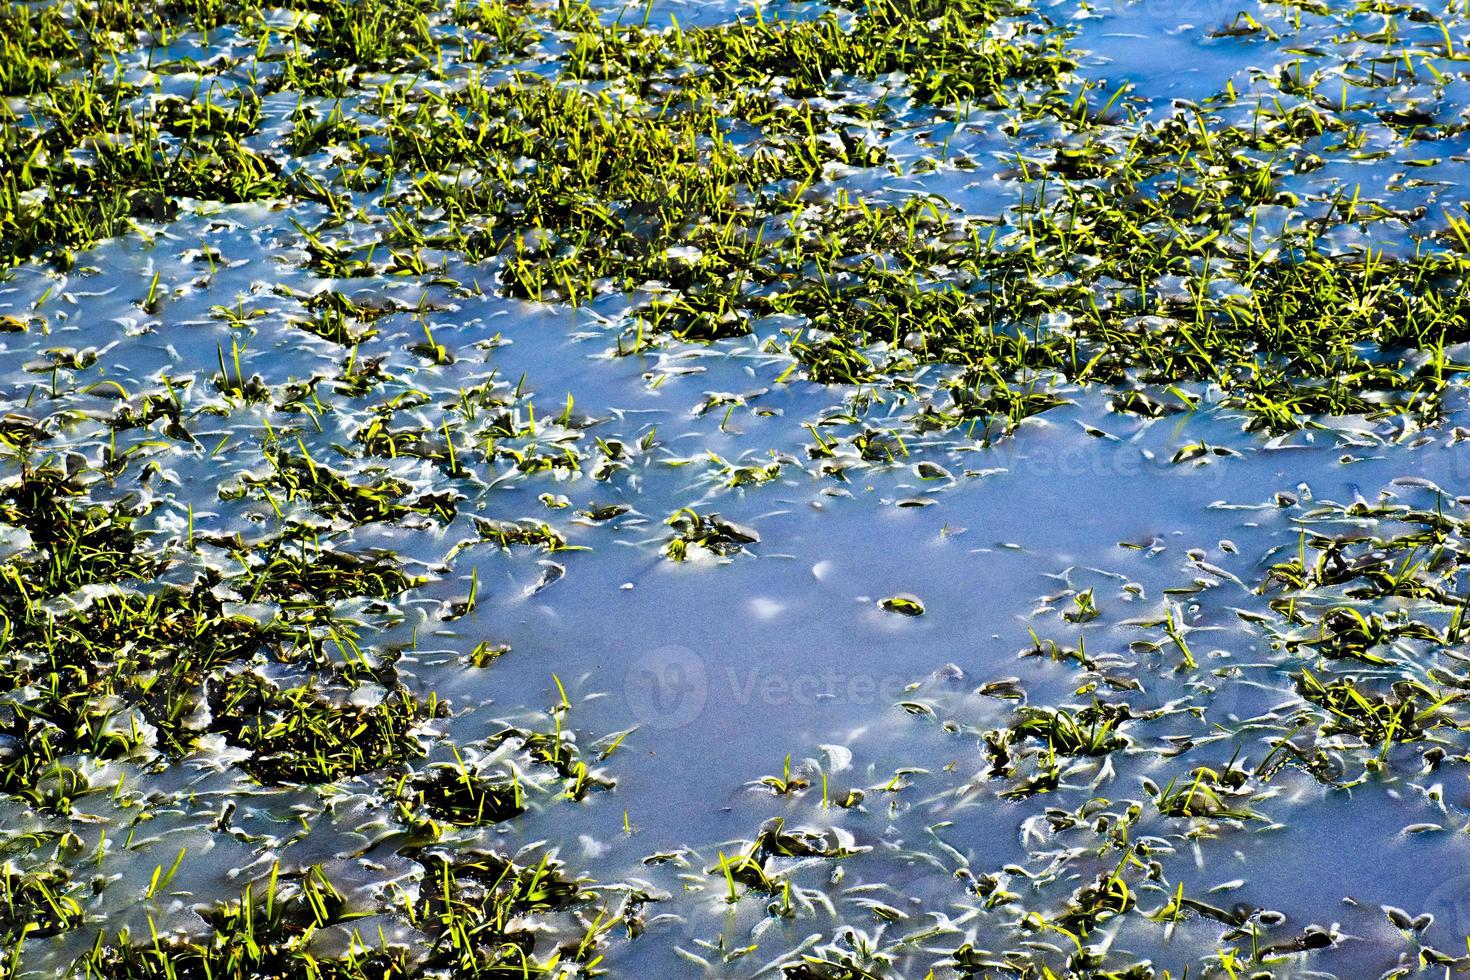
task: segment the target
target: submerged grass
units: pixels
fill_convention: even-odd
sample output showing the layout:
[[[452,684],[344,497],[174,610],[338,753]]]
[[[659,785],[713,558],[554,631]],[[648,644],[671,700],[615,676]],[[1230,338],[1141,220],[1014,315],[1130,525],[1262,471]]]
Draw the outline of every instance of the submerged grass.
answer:
[[[429,849],[415,857],[421,867],[418,895],[403,895],[402,915],[422,936],[423,944],[412,949],[395,946],[381,948],[372,934],[358,935],[345,956],[323,957],[313,953],[313,938],[327,931],[356,932],[352,923],[359,917],[320,869],[287,877],[275,869],[258,890],[248,886],[239,900],[210,912],[214,937],[199,943],[155,936],[151,942],[134,943],[129,935],[103,938],[76,965],[78,975],[116,980],[154,978],[304,976],[362,980],[417,976],[426,972],[456,978],[540,977],[562,975],[559,965],[565,960],[591,970],[597,959],[588,953],[612,923],[599,916],[590,927],[578,928],[572,919],[561,949],[547,949],[538,934],[523,924],[549,915],[592,905],[598,899],[547,857],[527,867],[488,855],[451,856]]]
[[[440,594],[457,558],[477,546],[507,563],[581,550],[585,528],[645,526],[633,503],[572,505],[572,486],[635,496],[654,463],[697,464],[720,494],[740,495],[789,481],[803,462],[787,453],[669,457],[652,427],[609,435],[596,420],[479,369],[500,342],[433,319],[485,295],[592,311],[601,343],[657,390],[681,346],[750,337],[772,389],[799,375],[845,401],[808,425],[812,471],[837,481],[907,462],[931,433],[959,430],[979,446],[1071,401],[1068,386],[1104,386],[1116,411],[1155,421],[1195,413],[1211,386],[1256,429],[1278,434],[1343,416],[1438,420],[1470,342],[1470,250],[1462,217],[1425,232],[1424,217],[1297,179],[1381,142],[1430,143],[1465,131],[1431,104],[1451,97],[1456,12],[1416,11],[1410,22],[1443,26],[1443,40],[1401,52],[1393,30],[1357,34],[1336,75],[1292,65],[1213,98],[1166,108],[1081,79],[1082,55],[1056,9],[1003,0],[886,0],[762,11],[703,27],[611,16],[591,4],[401,0],[111,0],[0,7],[0,263],[16,278],[74,276],[0,328],[38,355],[0,427],[0,525],[0,794],[39,821],[84,823],[107,801],[131,807],[126,776],[198,765],[253,793],[331,806],[360,794],[382,811],[370,871],[407,861],[408,876],[363,905],[337,864],[255,876],[236,899],[197,910],[210,931],[93,932],[74,972],[95,977],[557,977],[598,975],[614,928],[640,933],[641,885],[616,909],[553,859],[475,850],[552,801],[594,807],[614,783],[570,730],[568,696],[542,718],[449,738],[471,707],[441,699],[403,652],[432,635],[492,679],[510,648],[475,635],[493,588],[475,567],[465,601]],[[840,882],[870,849],[848,827],[942,808],[903,794],[932,774],[910,769],[869,786],[811,763],[756,782],[763,804],[785,808],[750,839],[681,860],[686,891],[720,893],[721,914],[756,916],[749,948],[712,942],[685,956],[723,972],[790,922],[824,929],[762,968],[794,979],[899,977],[905,958],[961,976],[1158,976],[1106,948],[1140,919],[1166,930],[1195,914],[1224,927],[1210,977],[1253,969],[1336,941],[1323,929],[1256,950],[1257,913],[1211,907],[1164,887],[1164,859],[1275,806],[1268,783],[1301,772],[1331,787],[1355,786],[1406,757],[1432,773],[1469,723],[1458,665],[1436,659],[1466,639],[1465,517],[1442,501],[1435,510],[1363,503],[1312,518],[1358,525],[1317,533],[1267,565],[1258,619],[1287,679],[1286,706],[1245,722],[1157,696],[1093,641],[1111,606],[1079,586],[1062,616],[1077,646],[1034,638],[1038,666],[1082,674],[1070,705],[1028,700],[1019,681],[981,685],[974,697],[1026,702],[976,725],[943,720],[981,767],[956,800],[989,792],[1030,814],[1023,834],[1052,869],[974,874],[956,847],[901,858],[965,881],[963,913],[898,941],[883,932],[914,913]],[[69,318],[94,245],[125,233],[158,249],[197,211],[225,226],[288,207],[291,228],[261,247],[315,286],[300,290],[202,245],[187,283],[145,274],[116,323],[131,337],[170,327],[174,299],[227,281],[241,293],[210,310],[214,367],[127,387],[93,325]],[[91,926],[89,884],[63,859],[0,867],[0,940],[19,954]],[[762,538],[711,493],[675,511],[638,542],[652,560],[753,560]],[[1173,606],[1136,620],[1135,671],[1210,690],[1218,652],[1188,639],[1196,611]],[[219,460],[217,514],[170,513],[160,446]],[[757,392],[707,395],[692,413],[729,427],[778,417]],[[998,214],[897,186],[961,185],[972,170],[1009,194]],[[283,325],[320,368],[300,381],[247,344]],[[1158,757],[1175,777],[1132,800],[1103,797],[1131,757]],[[1412,84],[1420,95],[1390,112],[1325,95],[1332,77],[1361,92]],[[1261,741],[1222,767],[1171,760],[1244,731]],[[887,629],[939,621],[915,595],[877,599]],[[981,950],[970,918],[1002,911],[1015,949]],[[982,130],[1016,151],[997,164],[948,149]],[[487,491],[546,487],[533,517],[517,517]],[[439,565],[366,542],[418,543],[456,539]],[[1173,459],[1227,465],[1234,451],[1200,438]],[[353,932],[370,915],[410,929],[411,942]],[[227,809],[210,831],[265,850],[275,841],[231,828]],[[1249,14],[1216,40],[1275,38]],[[1402,227],[1405,249],[1377,251],[1367,228]],[[1154,736],[1151,724],[1184,726],[1209,714],[1209,734]],[[568,572],[544,560],[524,602]],[[945,487],[955,475],[920,457],[918,479]],[[1369,4],[1353,12],[1394,24],[1403,11]],[[918,719],[940,714],[918,694],[900,705]],[[165,892],[179,864],[148,884],[146,900]]]
[[[731,25],[691,28],[606,23],[591,6],[566,3],[548,11],[497,3],[440,8],[410,0],[305,5],[293,27],[271,27],[261,8],[237,1],[197,7],[116,5],[107,37],[167,36],[232,23],[250,37],[291,41],[266,86],[328,99],[326,110],[298,110],[288,148],[300,157],[331,154],[326,173],[256,149],[262,102],[252,86],[204,84],[192,99],[146,99],[104,68],[99,25],[49,9],[10,8],[19,67],[6,88],[28,100],[3,130],[12,151],[0,176],[0,218],[12,260],[45,253],[65,264],[68,251],[121,231],[133,220],[167,221],[183,198],[227,202],[294,197],[326,204],[334,217],[303,232],[311,266],[328,276],[431,272],[445,251],[492,263],[507,294],[582,305],[611,290],[634,293],[634,350],[659,336],[707,341],[744,333],[773,313],[798,323],[787,349],[814,381],[902,384],[919,363],[938,361],[967,367],[927,419],[951,425],[980,417],[1011,426],[1060,400],[1027,388],[1043,373],[1088,383],[1214,381],[1263,426],[1280,432],[1322,415],[1434,412],[1448,376],[1461,368],[1446,351],[1467,339],[1464,254],[1430,245],[1413,259],[1321,249],[1325,219],[1261,228],[1261,214],[1296,200],[1283,186],[1306,148],[1359,131],[1348,110],[1300,98],[1322,80],[1277,79],[1285,98],[1256,104],[1242,119],[1224,99],[1145,122],[1118,92],[1099,110],[1075,76],[1066,32],[1009,0],[975,0],[938,6],[894,0],[803,18],[752,16]],[[1022,201],[1003,222],[966,216],[936,197],[877,205],[843,191],[816,199],[807,192],[841,173],[884,170],[902,96],[942,106],[960,124],[979,112],[1007,128],[1046,125],[1058,131],[1045,162],[1020,161],[1008,177],[1023,187]],[[423,89],[362,81],[373,71],[439,77],[448,55],[476,67],[493,52],[518,64],[546,63],[553,71],[512,69],[506,80]],[[347,246],[328,232],[365,214],[342,211],[347,190],[372,187],[388,226]],[[328,304],[300,325],[334,343],[355,343],[367,335],[348,309]],[[904,87],[872,104],[857,83],[899,73]],[[1336,199],[1324,203],[1349,221],[1381,218],[1364,204]],[[89,66],[89,74],[46,86],[61,66]]]

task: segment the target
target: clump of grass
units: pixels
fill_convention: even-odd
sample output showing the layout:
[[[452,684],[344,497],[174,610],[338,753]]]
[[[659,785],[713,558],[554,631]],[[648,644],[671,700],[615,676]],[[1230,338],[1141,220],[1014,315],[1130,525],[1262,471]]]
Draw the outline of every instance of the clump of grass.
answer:
[[[0,141],[15,164],[0,171],[0,263],[9,264],[38,253],[68,264],[71,252],[128,229],[133,220],[164,222],[176,216],[180,197],[241,203],[283,196],[291,184],[270,161],[244,146],[240,139],[254,131],[259,112],[259,100],[222,98],[214,110],[180,112],[176,102],[163,100],[155,111],[135,109],[132,89],[98,75],[64,81],[31,98],[37,125],[8,118],[0,129]]]
[[[286,500],[304,499],[321,512],[355,524],[384,520],[401,520],[418,514],[448,522],[457,511],[452,492],[429,492],[411,496],[413,488],[408,482],[392,477],[381,477],[365,483],[357,483],[313,459],[302,445],[299,455],[279,446],[265,453],[272,472],[266,477],[246,477],[239,491],[220,490],[222,498],[241,495],[255,487],[263,489],[268,497],[272,488]]]
[[[1438,632],[1426,624],[1413,622],[1389,624],[1379,613],[1365,615],[1350,606],[1326,611],[1317,622],[1317,637],[1288,640],[1288,649],[1303,647],[1313,648],[1324,656],[1336,659],[1350,658],[1377,665],[1387,664],[1387,660],[1371,651],[1400,639],[1439,640]]]
[[[1375,693],[1350,677],[1324,682],[1309,671],[1303,671],[1296,684],[1302,697],[1325,710],[1328,717],[1323,729],[1324,734],[1346,734],[1355,736],[1372,745],[1389,745],[1420,740],[1432,728],[1456,724],[1443,709],[1464,696],[1453,693],[1440,697],[1423,685],[1410,681],[1395,682],[1390,693]]]
[[[129,934],[98,933],[96,944],[72,966],[78,975],[120,980],[172,980],[178,977],[331,977],[335,980],[375,980],[431,974],[457,980],[489,980],[493,977],[561,977],[567,967],[595,969],[612,922],[605,911],[583,918],[599,898],[548,856],[524,865],[484,852],[451,855],[438,847],[412,852],[423,871],[415,893],[403,892],[396,912],[426,939],[420,948],[378,944],[376,936],[363,936],[340,955],[321,955],[311,941],[329,930],[349,934],[361,914],[319,867],[295,874],[282,874],[278,864],[267,879],[248,885],[238,900],[202,910],[214,933],[202,940],[162,933],[140,942]]]
[[[1120,723],[1130,716],[1126,706],[1093,704],[1074,713],[1065,709],[1051,710],[1040,708],[1027,708],[1011,729],[1019,735],[1043,741],[1059,754],[1077,756],[1096,756],[1108,754],[1127,745],[1127,741],[1117,730]]]
[[[1155,794],[1155,803],[1160,813],[1170,816],[1246,820],[1254,815],[1249,806],[1233,805],[1230,798],[1238,795],[1248,780],[1248,773],[1231,765],[1221,771],[1205,766],[1197,767],[1185,781],[1173,779]]]
[[[436,937],[428,967],[444,970],[453,978],[470,978],[506,974],[535,976],[554,975],[559,965],[579,963],[591,968],[600,960],[600,938],[610,926],[603,914],[566,929],[566,939],[559,948],[547,951],[531,926],[544,917],[592,906],[598,895],[584,888],[584,882],[567,877],[560,866],[545,856],[535,865],[519,865],[492,855],[454,855],[431,849],[420,858],[427,869],[420,900],[411,908],[410,919]]]
[[[1137,902],[1137,897],[1128,880],[1129,872],[1137,868],[1147,868],[1146,864],[1133,854],[1133,848],[1127,848],[1113,870],[1099,873],[1094,880],[1077,889],[1062,914],[1052,922],[1045,922],[1046,927],[1055,929],[1074,937],[1083,937],[1102,925],[1133,908]],[[1028,917],[1022,925],[1042,924],[1039,918]]]
[[[272,542],[267,549],[238,552],[245,579],[238,588],[249,602],[264,598],[287,601],[303,596],[313,603],[323,604],[350,597],[392,598],[423,582],[404,573],[390,554],[361,555],[325,549],[314,543],[284,537]]]
[[[413,728],[440,710],[432,696],[423,702],[398,686],[375,702],[353,696],[364,684],[392,679],[383,671],[362,676],[366,662],[348,631],[331,626],[327,605],[351,596],[391,597],[415,583],[381,556],[364,558],[281,540],[262,550],[239,549],[241,572],[231,584],[240,600],[280,600],[286,615],[269,626],[226,613],[218,579],[188,587],[152,585],[169,563],[132,529],[137,513],[81,503],[85,491],[59,470],[41,469],[26,474],[0,492],[0,520],[28,529],[32,547],[0,567],[4,683],[32,693],[0,716],[12,750],[0,762],[0,788],[48,808],[66,810],[74,796],[89,789],[65,760],[78,752],[100,758],[188,754],[200,734],[217,733],[253,753],[245,768],[266,781],[327,781],[408,760],[422,753]],[[241,665],[272,647],[282,659],[300,658],[324,674],[292,686],[273,683]],[[329,636],[346,651],[346,665],[336,668],[322,636]],[[304,629],[297,616],[316,626]]]
[[[791,885],[788,879],[771,865],[772,859],[789,858],[846,858],[867,849],[855,844],[850,835],[841,831],[829,830],[825,832],[803,829],[788,829],[783,818],[775,817],[763,824],[755,839],[730,854],[719,851],[717,863],[705,872],[723,879],[726,884],[728,901],[734,903],[742,896],[736,885],[743,885],[751,891],[765,895],[786,894],[788,904]]]
[[[0,941],[9,949],[28,938],[46,938],[81,926],[84,919],[83,909],[75,894],[76,888],[65,869],[45,867],[23,871],[7,863],[0,867]]]
[[[32,547],[0,567],[0,609],[5,617],[0,646],[6,654],[0,674],[9,690],[31,688],[32,696],[12,703],[0,719],[17,749],[0,761],[0,789],[26,795],[37,804],[66,808],[68,789],[79,781],[60,760],[79,751],[109,757],[123,755],[147,743],[147,734],[116,696],[131,687],[139,696],[157,677],[142,681],[133,674],[140,669],[153,670],[181,649],[185,665],[197,657],[229,656],[241,639],[239,631],[223,628],[193,644],[207,611],[180,591],[151,597],[118,590],[149,581],[164,564],[143,545],[131,526],[137,513],[82,503],[84,489],[59,469],[44,468],[25,472],[0,491],[0,520],[28,531]],[[82,596],[77,613],[64,611],[74,596]],[[58,615],[48,603],[64,602]]]
[[[564,535],[545,523],[528,520],[516,522],[477,518],[476,525],[482,540],[491,542],[508,551],[514,546],[537,548],[549,552],[563,551],[569,548]]]
[[[760,539],[756,530],[732,522],[715,513],[701,514],[690,508],[683,508],[667,519],[666,523],[676,531],[675,537],[665,546],[665,554],[673,561],[684,561],[700,551],[720,557],[728,557],[745,551],[747,545],[758,543]]]
[[[100,932],[94,946],[72,967],[81,975],[119,980],[233,976],[316,976],[347,980],[378,980],[431,973],[457,979],[554,976],[562,962],[596,965],[606,923],[578,924],[570,913],[594,903],[597,897],[548,857],[525,867],[488,853],[452,856],[433,848],[415,854],[424,872],[417,896],[404,894],[400,914],[427,938],[426,947],[411,951],[395,944],[380,948],[369,936],[338,956],[323,956],[313,950],[311,940],[328,929],[350,930],[359,914],[320,868],[289,876],[274,870],[266,880],[249,885],[237,901],[204,911],[214,934],[198,941],[169,934],[139,942],[126,932],[112,937]],[[562,949],[545,949],[546,928],[554,923],[565,937]]]
[[[510,777],[490,777],[460,762],[437,764],[411,782],[402,784],[398,792],[399,805],[403,813],[411,819],[414,812],[421,809],[438,821],[457,826],[485,826],[509,820],[525,811],[523,790],[513,773]]]
[[[518,744],[533,763],[551,768],[562,778],[565,798],[581,801],[589,791],[610,789],[615,785],[614,781],[601,773],[592,769],[581,756],[571,731],[564,729],[566,710],[564,705],[552,711],[552,730],[540,731],[518,728],[508,728],[498,733],[489,740],[488,744],[493,747],[509,741]]]
[[[211,709],[216,722],[212,727],[232,743],[252,753],[240,765],[263,783],[324,783],[379,770],[391,770],[425,753],[417,728],[440,713],[441,707],[433,696],[421,701],[403,687],[385,694],[380,701],[363,703],[349,686],[330,687],[313,681],[294,687],[277,686],[250,672],[227,676],[210,690]]]

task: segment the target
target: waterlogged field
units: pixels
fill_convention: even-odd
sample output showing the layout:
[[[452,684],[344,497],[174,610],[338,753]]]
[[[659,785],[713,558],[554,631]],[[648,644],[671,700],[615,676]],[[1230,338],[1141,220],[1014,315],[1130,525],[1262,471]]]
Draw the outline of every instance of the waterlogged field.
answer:
[[[1470,969],[1470,444],[1470,4],[1324,0],[792,0],[758,8],[735,0],[352,0],[9,0],[0,24],[0,978],[765,977],[783,979],[1450,977]]]

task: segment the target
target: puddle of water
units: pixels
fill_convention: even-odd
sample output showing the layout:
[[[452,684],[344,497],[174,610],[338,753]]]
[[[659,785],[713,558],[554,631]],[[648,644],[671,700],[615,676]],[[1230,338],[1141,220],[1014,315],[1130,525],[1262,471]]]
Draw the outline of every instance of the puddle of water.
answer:
[[[52,873],[76,909],[23,942],[20,975],[55,975],[106,937],[206,937],[245,888],[321,875],[341,904],[315,926],[345,945],[356,913],[410,948],[434,928],[414,904],[432,894],[437,855],[488,849],[533,866],[547,850],[600,895],[568,908],[518,908],[619,975],[1058,976],[1147,962],[1158,972],[1350,976],[1452,965],[1470,926],[1460,866],[1466,804],[1457,602],[1463,609],[1462,385],[1427,426],[1410,413],[1311,415],[1305,428],[1259,424],[1271,409],[1244,399],[1246,363],[1223,353],[1214,379],[1128,364],[1102,382],[1080,370],[1078,346],[1009,377],[946,386],[957,367],[902,363],[941,313],[851,346],[889,366],[864,383],[817,383],[823,308],[861,315],[834,293],[811,312],[765,310],[752,330],[705,345],[637,331],[652,298],[685,289],[710,241],[592,285],[580,305],[506,296],[511,257],[448,246],[449,207],[412,198],[414,179],[479,186],[489,179],[446,163],[378,183],[386,147],[475,120],[480,108],[431,108],[433,127],[403,126],[425,95],[502,84],[526,66],[555,78],[576,43],[547,10],[531,10],[546,47],[527,44],[477,77],[463,50],[434,71],[367,72],[341,97],[286,76],[287,35],[225,29],[118,54],[141,110],[166,95],[189,106],[259,97],[259,115],[238,142],[296,181],[283,193],[176,214],[79,249],[71,262],[19,263],[3,283],[6,848],[17,875]],[[1252,308],[1244,268],[1280,261],[1309,229],[1329,257],[1375,247],[1398,260],[1455,247],[1464,85],[1442,30],[1422,17],[1142,1],[1041,11],[1064,28],[1077,69],[1053,112],[1024,112],[1025,102],[924,102],[918,70],[838,71],[806,101],[834,114],[822,145],[850,160],[864,138],[883,150],[880,163],[827,163],[778,207],[770,187],[737,187],[755,224],[809,251],[755,253],[771,274],[737,296],[797,281],[878,281],[878,269],[920,267],[971,301],[1001,289],[974,257],[923,261],[885,225],[888,239],[837,238],[822,208],[936,203],[925,247],[993,239],[1012,252],[1057,252],[1052,277],[1032,277],[1056,306],[991,332],[1067,330],[1079,290],[1109,310],[1158,291],[1188,315],[1192,287]],[[1158,242],[1189,243],[1159,282],[1121,282],[1105,171],[1090,168],[1180,121],[1191,127],[1258,131],[1202,170],[1156,166],[1138,187],[1158,196],[1207,178],[1237,181],[1221,199],[1229,232],[1184,205],[1146,224]],[[726,2],[595,8],[596,19],[662,31],[718,28],[757,10]],[[58,662],[57,623],[112,652],[78,666],[90,718],[34,665]],[[968,394],[1055,396],[1008,427],[1003,410],[984,423],[928,424]],[[1334,341],[1306,376],[1395,361],[1371,345],[1393,325]],[[69,551],[28,525],[45,506],[94,527]],[[794,100],[798,63],[779,65],[745,93],[777,92],[772,118]],[[1043,195],[1059,228],[1101,228],[1092,238],[1050,239],[1033,221]],[[815,21],[827,10],[804,2],[760,9],[766,20]],[[301,146],[303,105],[318,122],[362,127]],[[1414,351],[1405,390],[1434,378],[1433,351]],[[103,539],[115,516],[138,511],[136,542]],[[634,227],[639,202],[611,201],[608,221]],[[1452,374],[1462,335],[1442,330],[1440,362]],[[107,604],[134,592],[159,603],[114,616]],[[1386,400],[1388,381],[1363,382],[1359,409]],[[449,39],[467,29],[438,10],[432,29]],[[637,89],[589,70],[578,86]],[[39,471],[60,480],[59,504],[36,489]],[[32,891],[0,911],[38,916]],[[1080,364],[1108,352],[1084,332]]]

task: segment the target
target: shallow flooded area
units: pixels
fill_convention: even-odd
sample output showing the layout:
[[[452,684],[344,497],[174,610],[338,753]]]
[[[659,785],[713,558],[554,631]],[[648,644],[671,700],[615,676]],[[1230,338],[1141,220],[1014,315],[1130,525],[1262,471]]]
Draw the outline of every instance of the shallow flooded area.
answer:
[[[6,3],[0,19],[0,978],[771,977],[789,979],[1453,977],[1470,966],[1470,204],[1470,7],[1339,0],[837,0],[610,3],[599,0],[81,0]]]

